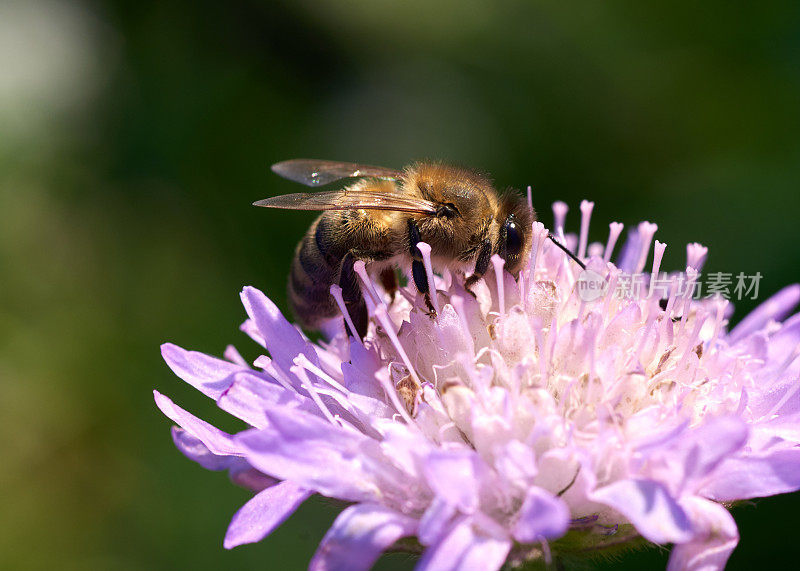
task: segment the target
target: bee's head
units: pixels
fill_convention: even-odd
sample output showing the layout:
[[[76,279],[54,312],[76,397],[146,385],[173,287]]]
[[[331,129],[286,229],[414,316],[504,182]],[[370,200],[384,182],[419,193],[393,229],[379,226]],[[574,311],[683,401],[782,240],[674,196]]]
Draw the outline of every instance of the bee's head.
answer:
[[[470,170],[437,163],[423,163],[415,166],[406,174],[405,183],[408,191],[436,204],[438,209],[434,214],[423,216],[418,222],[422,238],[431,245],[436,254],[456,260],[464,258],[475,249],[487,232],[492,221],[494,190],[490,180],[485,176]]]

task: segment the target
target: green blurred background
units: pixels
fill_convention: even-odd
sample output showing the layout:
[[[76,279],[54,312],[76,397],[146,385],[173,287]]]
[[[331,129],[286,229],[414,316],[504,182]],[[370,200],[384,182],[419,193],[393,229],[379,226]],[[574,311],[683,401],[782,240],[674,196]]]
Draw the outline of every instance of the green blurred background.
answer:
[[[254,200],[299,189],[269,173],[269,164],[295,156],[349,160],[399,167],[418,158],[442,158],[488,170],[502,187],[534,185],[536,204],[549,224],[551,201],[561,198],[574,207],[567,222],[577,229],[577,204],[585,197],[596,201],[592,239],[605,241],[608,221],[659,223],[658,237],[669,244],[665,266],[681,267],[689,240],[711,246],[707,270],[764,274],[760,289],[765,296],[798,279],[797,213],[800,202],[800,7],[795,1],[735,7],[727,2],[650,4],[646,3],[463,1],[389,3],[375,0],[254,2],[11,1],[1,0],[0,13],[0,438],[3,444],[0,478],[0,567],[41,569],[303,568],[337,511],[321,501],[310,501],[267,541],[227,552],[221,542],[230,517],[249,495],[185,459],[172,448],[168,422],[155,408],[150,390],[156,387],[187,408],[231,431],[241,427],[170,373],[158,354],[164,340],[219,355],[231,341],[249,358],[258,352],[237,328],[244,316],[237,293],[244,284],[257,285],[285,308],[284,282],[294,245],[314,215],[266,211],[249,206]],[[729,567],[742,568],[796,559],[797,495],[761,500],[734,510],[743,536]],[[665,565],[666,551],[650,550],[623,560],[630,569]],[[409,568],[406,556],[387,556],[379,568]],[[737,319],[754,304],[739,303]]]

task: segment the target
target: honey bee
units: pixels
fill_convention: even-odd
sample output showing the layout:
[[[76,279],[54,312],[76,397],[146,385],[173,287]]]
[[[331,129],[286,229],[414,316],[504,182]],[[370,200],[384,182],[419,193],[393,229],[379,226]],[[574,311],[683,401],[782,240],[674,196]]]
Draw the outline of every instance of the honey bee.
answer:
[[[274,164],[271,169],[282,177],[313,187],[321,186],[345,179],[359,179],[342,189],[284,195],[257,201],[253,205],[272,208],[323,211],[297,246],[288,281],[288,296],[291,308],[302,327],[314,329],[340,312],[330,292],[331,285],[338,284],[356,331],[345,324],[349,335],[366,336],[368,321],[367,309],[354,269],[354,262],[362,259],[372,271],[380,274],[381,281],[390,293],[397,289],[396,266],[408,271],[416,287],[423,295],[430,314],[434,313],[430,298],[430,288],[418,242],[430,244],[434,269],[472,270],[465,283],[467,290],[484,276],[493,254],[499,254],[505,261],[505,269],[516,277],[531,247],[534,211],[517,192],[498,192],[487,177],[471,170],[432,162],[417,163],[402,170],[334,161],[295,159]]]

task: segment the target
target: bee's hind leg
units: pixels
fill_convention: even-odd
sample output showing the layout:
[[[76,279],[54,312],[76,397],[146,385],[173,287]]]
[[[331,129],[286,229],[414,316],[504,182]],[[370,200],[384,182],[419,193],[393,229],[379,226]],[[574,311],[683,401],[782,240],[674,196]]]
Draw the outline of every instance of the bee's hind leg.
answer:
[[[339,281],[345,306],[356,329],[356,333],[362,340],[367,333],[368,323],[368,314],[367,309],[358,280],[358,277],[354,270],[354,263],[358,258],[351,252],[345,255],[342,261]],[[355,336],[353,332],[345,319],[345,325],[348,336]]]

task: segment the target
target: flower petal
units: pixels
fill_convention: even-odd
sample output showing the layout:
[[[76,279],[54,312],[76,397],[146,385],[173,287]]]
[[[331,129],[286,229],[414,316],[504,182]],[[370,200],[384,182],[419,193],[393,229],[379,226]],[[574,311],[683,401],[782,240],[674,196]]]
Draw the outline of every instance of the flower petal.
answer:
[[[686,513],[670,495],[665,486],[660,483],[649,480],[621,480],[592,492],[592,499],[613,508],[625,516],[636,528],[643,537],[655,543],[681,543],[689,540],[693,537],[691,523]]]
[[[273,360],[287,373],[293,365],[293,359],[302,352],[316,365],[320,365],[312,344],[305,339],[296,328],[287,321],[274,303],[258,289],[249,286],[244,288],[241,294],[241,298],[248,315],[263,337],[267,348]]]
[[[782,289],[761,304],[741,321],[730,333],[728,337],[728,343],[734,344],[743,339],[749,334],[759,330],[771,320],[779,321],[789,313],[800,301],[800,284],[793,284]]]
[[[697,535],[693,540],[675,546],[671,553],[667,569],[671,571],[687,570],[691,571],[724,569],[727,561],[739,541],[739,534],[735,521],[729,512],[721,505],[701,498],[691,497],[681,501],[682,506],[689,515],[695,527]]]
[[[347,508],[338,516],[333,525],[326,534],[309,565],[309,571],[355,571],[369,569],[383,552],[401,538],[415,534],[418,521],[398,513],[382,505],[370,504],[359,504]]]
[[[426,550],[416,567],[416,571],[443,571],[460,570],[491,571],[501,568],[511,548],[511,540],[489,532],[476,526],[473,518],[463,516],[453,527],[437,544],[430,547]]]
[[[160,410],[168,417],[205,445],[211,453],[218,455],[236,455],[241,456],[241,449],[233,440],[231,436],[188,412],[176,405],[167,397],[154,390],[155,401]]]
[[[230,385],[232,381],[231,377],[235,372],[248,371],[252,369],[224,360],[215,358],[197,351],[188,351],[170,343],[166,343],[161,346],[162,356],[170,368],[177,376],[213,399],[217,399]]]
[[[420,520],[417,535],[420,542],[424,545],[430,545],[436,542],[449,527],[457,512],[455,505],[437,496],[430,504]]]
[[[701,490],[701,494],[717,501],[730,501],[775,495],[800,490],[800,449],[781,450],[764,457],[731,458],[723,462],[714,474],[714,479]]]
[[[290,410],[295,409],[301,409],[307,412],[315,412],[319,410],[311,399],[289,390],[258,375],[247,373],[236,373],[231,379],[231,384],[218,399],[217,403],[220,408],[257,428],[262,428],[268,425],[264,410],[268,406],[280,406]]]
[[[471,451],[451,451],[439,450],[430,454],[425,461],[424,470],[429,485],[439,497],[459,508],[463,513],[471,513],[478,507],[478,492],[485,468],[479,456]]]
[[[238,456],[224,455],[213,454],[202,441],[182,428],[173,426],[172,431],[173,441],[177,448],[189,459],[200,464],[203,468],[214,471],[228,470],[240,464],[249,468],[249,464],[242,458]]]
[[[239,509],[233,517],[226,534],[224,541],[224,548],[229,549],[243,544],[257,542],[268,535],[297,509],[312,493],[291,482],[283,481],[258,493]]]
[[[283,480],[292,480],[307,488],[328,496],[351,501],[367,501],[380,496],[380,491],[375,481],[377,471],[366,466],[370,452],[378,451],[377,443],[360,433],[342,428],[327,421],[300,411],[269,406],[265,411],[269,427],[259,430],[250,430],[236,435],[235,440],[251,464],[263,472]]]
[[[639,452],[643,458],[649,458],[656,467],[649,470],[649,476],[665,483],[682,495],[685,487],[697,486],[723,461],[745,445],[749,432],[747,424],[741,418],[733,416],[724,416],[709,419],[697,428],[673,431],[671,439],[664,439],[658,448],[652,445],[640,447]]]
[[[542,537],[549,539],[558,538],[566,533],[570,516],[568,508],[563,501],[544,490],[535,487],[529,489],[519,513],[519,518],[512,531],[513,537],[523,543],[531,543],[540,541]]]

